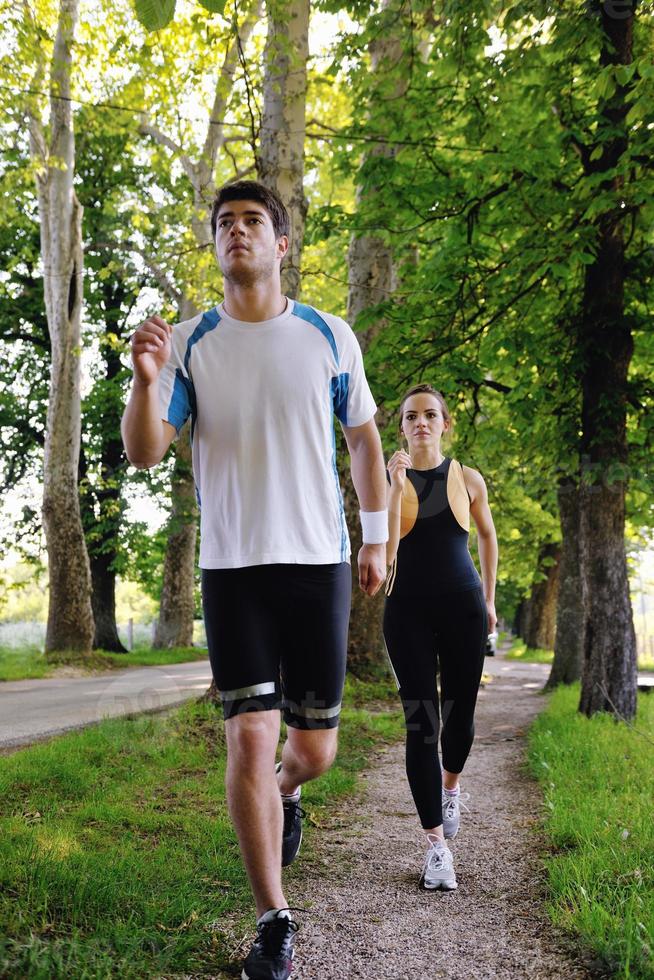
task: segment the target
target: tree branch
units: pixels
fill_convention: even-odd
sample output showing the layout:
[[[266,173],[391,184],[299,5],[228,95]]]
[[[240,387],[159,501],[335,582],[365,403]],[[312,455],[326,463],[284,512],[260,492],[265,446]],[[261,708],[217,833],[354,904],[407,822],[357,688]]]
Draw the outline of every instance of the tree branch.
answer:
[[[159,285],[165,294],[175,305],[179,306],[184,295],[177,290],[160,265],[144,250],[133,244],[130,245],[131,250],[137,253],[144,261],[153,274]]]
[[[235,33],[229,45],[217,80],[214,101],[207,127],[207,131],[201,155],[201,159],[207,164],[210,174],[213,174],[217,152],[224,140],[223,133],[224,116],[228,99],[233,83],[233,77],[239,61],[239,48],[245,45],[256,24],[260,20],[262,12],[262,1],[258,0],[240,28],[237,21]]]
[[[145,136],[150,136],[160,145],[171,150],[179,158],[185,172],[192,184],[195,184],[196,174],[195,166],[188,156],[185,154],[180,145],[163,132],[156,127],[147,122],[147,118],[144,113],[143,118],[144,121],[139,125],[138,130],[139,134]]]

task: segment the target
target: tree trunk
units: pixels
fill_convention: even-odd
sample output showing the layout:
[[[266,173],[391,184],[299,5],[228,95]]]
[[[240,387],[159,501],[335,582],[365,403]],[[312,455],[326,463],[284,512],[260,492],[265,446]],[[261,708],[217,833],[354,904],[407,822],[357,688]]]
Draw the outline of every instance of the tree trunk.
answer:
[[[580,498],[580,550],[584,612],[583,670],[580,710],[589,716],[598,711],[608,711],[628,720],[636,713],[637,677],[635,636],[628,584],[625,548],[625,497],[627,478],[626,403],[628,370],[633,350],[633,339],[624,312],[624,263],[623,212],[619,205],[623,178],[613,174],[628,146],[625,117],[629,107],[628,91],[621,87],[600,109],[600,129],[613,134],[603,145],[600,160],[586,160],[586,174],[609,172],[601,188],[615,193],[615,207],[597,218],[597,253],[593,264],[586,266],[582,313],[579,326],[579,344],[582,368],[582,480]],[[633,11],[618,20],[600,4],[604,38],[600,65],[629,64],[632,60]]]
[[[291,236],[290,247],[282,269],[282,291],[293,300],[300,296],[301,256],[308,203],[305,197],[303,184],[309,17],[310,7],[309,0],[268,0],[268,31],[264,56],[264,107],[257,163],[258,176],[262,183],[279,194],[287,208],[291,219]]]
[[[530,596],[520,606],[518,632],[528,647],[552,650],[555,642],[557,596],[559,587],[560,545],[549,543],[541,548],[538,561],[538,571],[543,577],[532,586]]]
[[[83,283],[83,261],[81,227],[82,212],[73,187],[75,152],[70,96],[71,53],[77,16],[77,0],[61,0],[51,71],[50,139],[47,148],[39,119],[31,117],[31,152],[38,169],[37,174],[44,280],[45,304],[52,350],[50,386],[44,460],[43,523],[48,554],[49,576],[49,604],[45,648],[49,657],[70,650],[83,654],[90,653],[94,629],[90,596],[91,590],[90,571],[81,520],[77,480],[80,438],[80,325]]]
[[[106,364],[105,379],[107,396],[104,402],[103,424],[99,484],[93,491],[98,510],[99,520],[91,535],[86,535],[91,566],[92,602],[95,624],[93,647],[119,653],[127,653],[118,635],[115,605],[117,544],[124,512],[122,493],[126,465],[120,427],[122,404],[118,379],[123,369],[120,356],[121,342],[122,307],[127,297],[121,283],[106,279],[103,283],[105,299],[105,339],[102,352]]]
[[[116,575],[112,565],[115,556],[115,552],[107,554],[99,554],[91,557],[92,601],[95,629],[93,648],[118,653],[128,652],[120,640],[117,629],[115,592],[116,588]]]
[[[384,603],[383,590],[372,600],[359,589],[356,571],[356,558],[361,545],[361,535],[358,500],[350,479],[343,479],[345,509],[352,542],[353,586],[348,655],[348,667],[356,677],[374,676],[386,661],[382,629],[382,620]],[[348,321],[353,327],[362,312],[386,300],[397,285],[391,246],[384,238],[370,234],[353,234],[348,253]],[[398,100],[407,89],[407,75],[393,76],[402,59],[403,49],[398,17],[391,17],[384,30],[379,30],[370,47],[371,61],[371,85],[370,106],[376,105],[378,94]],[[368,208],[374,209],[385,189],[359,184],[356,193],[356,212],[363,217]],[[375,336],[383,329],[384,321],[381,317],[365,330],[357,334],[364,355]],[[361,173],[372,156],[393,156],[397,150],[380,139],[365,154],[361,164]],[[382,7],[391,14],[392,2],[387,1]],[[382,429],[384,421],[377,416],[377,424]],[[376,128],[383,126],[380,119]]]
[[[120,653],[127,653],[118,636],[115,611],[115,587],[116,577],[114,566],[116,555],[115,541],[118,528],[113,526],[112,517],[116,517],[106,499],[100,499],[102,491],[92,486],[88,480],[88,469],[86,455],[82,445],[79,458],[79,498],[81,517],[89,554],[92,592],[91,600],[94,622],[93,649],[99,649]],[[120,489],[111,488],[111,499],[116,501],[120,510]],[[95,505],[100,509],[100,522],[96,516]],[[104,479],[105,465],[100,479]]]
[[[558,491],[558,502],[562,539],[558,597],[556,613],[556,638],[554,648],[554,659],[546,687],[550,690],[560,684],[570,684],[580,679],[583,642],[584,618],[582,602],[579,550],[579,489],[573,483],[560,483]]]
[[[168,529],[168,536],[159,614],[153,647],[158,649],[182,646],[192,646],[193,638],[195,575],[197,524],[197,504],[192,468],[189,421],[184,426],[176,443],[174,467],[171,484],[172,512]]]

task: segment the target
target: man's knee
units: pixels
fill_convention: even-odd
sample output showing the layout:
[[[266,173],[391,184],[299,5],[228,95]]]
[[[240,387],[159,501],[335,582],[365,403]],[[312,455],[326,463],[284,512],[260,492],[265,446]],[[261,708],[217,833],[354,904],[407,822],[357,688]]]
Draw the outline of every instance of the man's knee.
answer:
[[[232,763],[242,763],[255,767],[259,762],[268,766],[274,758],[279,738],[280,726],[280,716],[278,711],[253,711],[234,716],[225,722],[228,761]]]
[[[317,731],[307,731],[288,728],[288,737],[293,753],[303,768],[310,771],[316,775],[326,771],[332,764],[335,758],[337,749],[337,730],[333,729]]]

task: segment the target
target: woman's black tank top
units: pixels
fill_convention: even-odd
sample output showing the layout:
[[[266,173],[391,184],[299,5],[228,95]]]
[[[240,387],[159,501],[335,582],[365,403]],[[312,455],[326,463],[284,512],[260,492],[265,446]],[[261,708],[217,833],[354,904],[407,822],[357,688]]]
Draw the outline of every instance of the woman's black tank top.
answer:
[[[481,586],[481,581],[468,549],[470,500],[465,483],[461,463],[446,457],[438,467],[428,470],[407,470],[401,509],[401,536],[396,557],[390,569],[385,590],[387,596],[400,597],[430,596],[470,590]]]

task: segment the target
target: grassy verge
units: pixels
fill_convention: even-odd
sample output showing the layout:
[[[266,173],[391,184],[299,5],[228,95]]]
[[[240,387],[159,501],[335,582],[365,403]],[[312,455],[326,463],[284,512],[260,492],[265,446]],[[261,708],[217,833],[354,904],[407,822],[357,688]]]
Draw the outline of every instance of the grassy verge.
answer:
[[[545,826],[553,851],[546,861],[551,899],[550,913],[555,922],[580,935],[618,978],[654,978],[654,826],[651,803],[654,798],[654,769],[652,759],[654,736],[654,695],[641,695],[635,729],[601,714],[588,719],[578,714],[579,686],[556,690],[530,732],[530,766],[543,785],[547,810]]]
[[[82,660],[74,656],[61,660],[61,665],[67,664],[92,671],[118,669],[131,666],[165,665],[186,662],[199,659],[207,659],[207,650],[200,647],[176,648],[169,650],[155,650],[149,647],[135,649],[127,654],[108,653],[103,651],[95,651],[91,657]],[[57,668],[46,661],[43,651],[35,646],[19,647],[0,647],[0,681],[6,681],[42,678],[52,675]]]
[[[554,655],[552,651],[527,647],[523,640],[516,638],[513,641],[509,650],[505,655],[507,659],[536,663],[552,663]]]
[[[189,973],[237,976],[238,943],[250,929],[250,899],[236,843],[226,811],[223,786],[225,759],[222,722],[215,707],[189,704],[167,715],[110,721],[0,759],[0,977],[61,978],[92,980],[164,977]],[[338,762],[329,773],[307,787],[302,802],[309,815],[307,835],[329,818],[328,802],[355,791],[358,772],[377,743],[402,737],[399,713],[373,714],[360,707],[344,709]],[[302,874],[300,861],[292,873]]]

